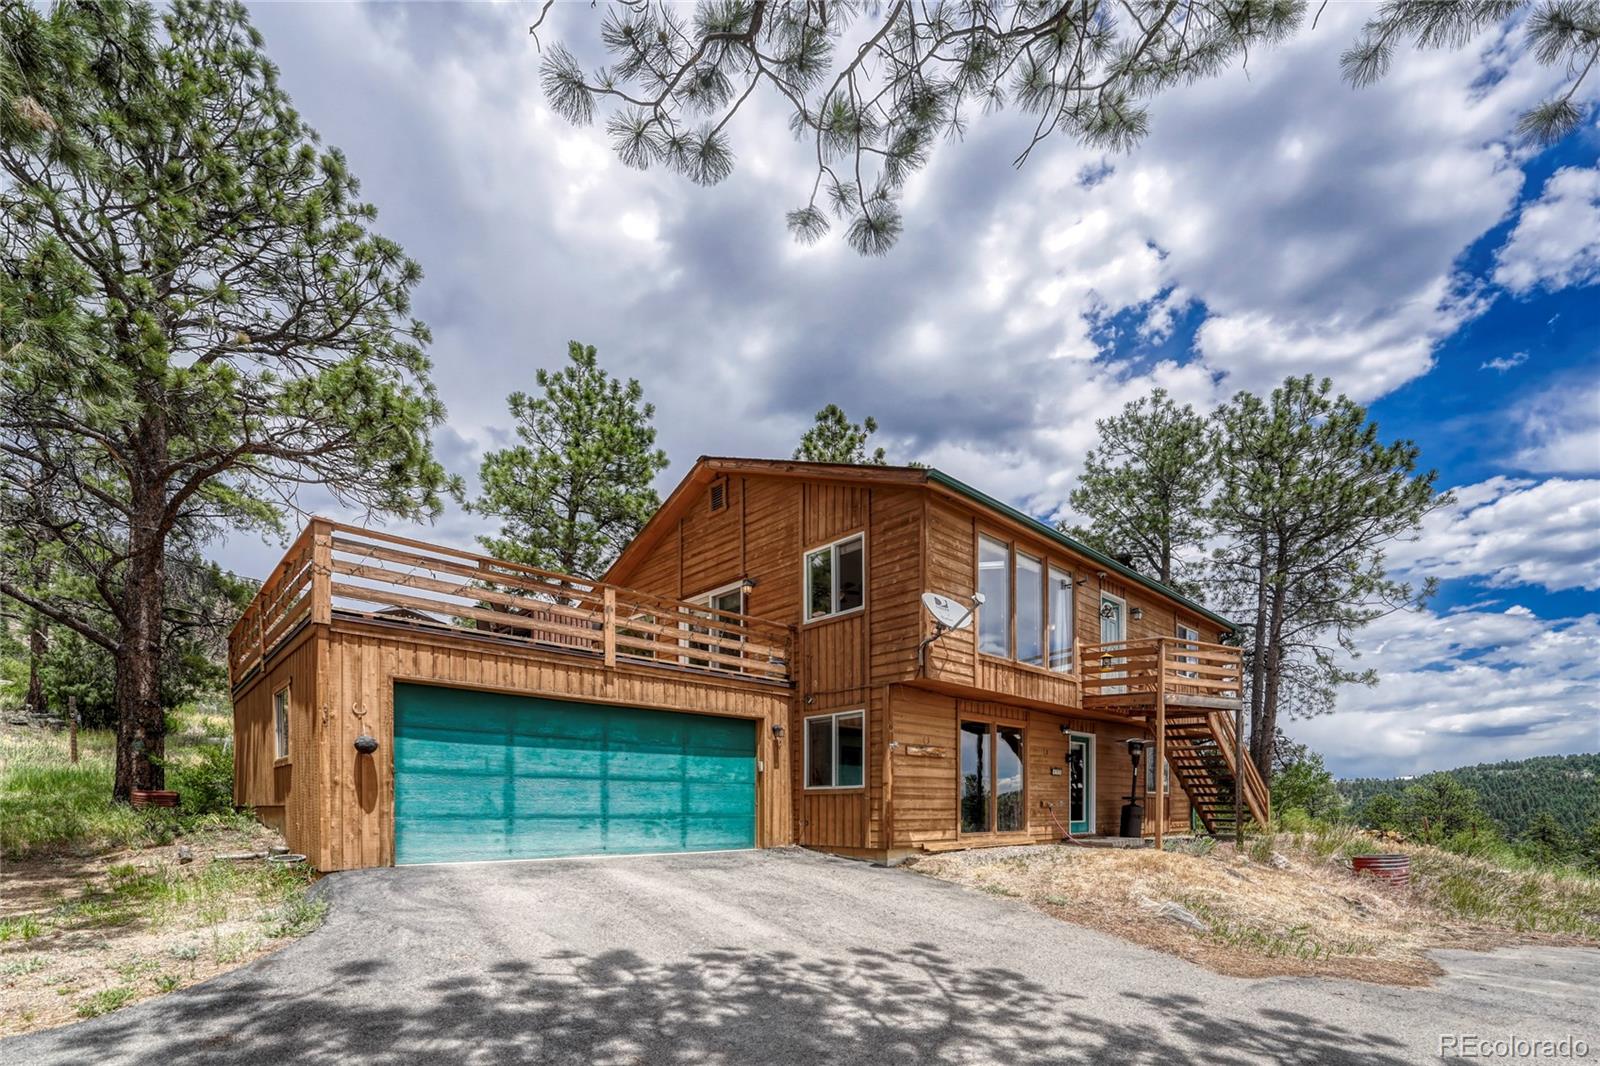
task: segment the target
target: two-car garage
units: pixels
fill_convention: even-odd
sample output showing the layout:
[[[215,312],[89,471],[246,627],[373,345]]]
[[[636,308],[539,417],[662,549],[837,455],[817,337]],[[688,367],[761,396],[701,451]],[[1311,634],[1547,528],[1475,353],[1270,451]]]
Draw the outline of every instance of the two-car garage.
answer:
[[[756,846],[756,724],[754,720],[564,701],[404,683],[394,689],[395,859],[400,864],[744,848]]]

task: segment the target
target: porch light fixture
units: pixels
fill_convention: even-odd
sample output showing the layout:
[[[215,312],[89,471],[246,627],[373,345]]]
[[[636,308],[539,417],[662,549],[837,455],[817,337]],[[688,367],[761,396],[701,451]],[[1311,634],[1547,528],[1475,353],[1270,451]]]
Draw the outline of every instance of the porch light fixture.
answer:
[[[781,741],[784,735],[784,727],[780,724],[774,723],[771,727],[771,732],[774,740]]]
[[[1143,611],[1141,607],[1134,606],[1136,607],[1131,608],[1130,615],[1133,621],[1141,620],[1143,616]]]

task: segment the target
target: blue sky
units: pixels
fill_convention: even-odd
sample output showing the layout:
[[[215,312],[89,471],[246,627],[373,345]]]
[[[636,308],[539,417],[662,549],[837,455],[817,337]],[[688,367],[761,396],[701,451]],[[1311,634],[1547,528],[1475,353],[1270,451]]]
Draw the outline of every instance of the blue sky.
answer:
[[[596,344],[608,369],[642,381],[673,464],[662,480],[667,489],[699,453],[787,455],[815,410],[829,401],[877,418],[892,460],[924,460],[1044,517],[1069,517],[1065,502],[1098,418],[1158,385],[1206,410],[1238,388],[1267,389],[1291,372],[1324,375],[1370,407],[1386,435],[1411,437],[1459,500],[1391,554],[1399,572],[1443,580],[1440,597],[1422,614],[1386,618],[1361,635],[1361,662],[1379,670],[1379,686],[1342,693],[1335,715],[1288,725],[1342,773],[1411,773],[1484,760],[1600,747],[1600,130],[1590,123],[1555,147],[1537,152],[1511,136],[1517,115],[1561,78],[1523,53],[1516,33],[1488,33],[1464,51],[1400,55],[1389,79],[1359,92],[1340,81],[1336,57],[1355,35],[1366,5],[1330,5],[1313,31],[1155,104],[1144,143],[1113,157],[1062,140],[1038,149],[1020,171],[1010,165],[1029,125],[1006,113],[979,121],[906,188],[904,238],[886,259],[861,260],[835,239],[798,247],[783,230],[783,212],[804,202],[812,174],[776,103],[756,96],[732,128],[737,168],[722,186],[702,190],[669,173],[629,171],[610,155],[601,130],[569,127],[542,104],[528,9],[513,7],[266,5],[255,14],[297,106],[349,159],[386,232],[420,260],[427,275],[415,302],[435,333],[436,380],[452,415],[435,442],[450,469],[471,476],[483,451],[507,439],[505,396],[562,359],[568,338]],[[592,58],[599,16],[585,4],[558,8],[548,33]],[[236,538],[218,550],[243,573],[264,573],[278,547]],[[422,536],[468,545],[480,528],[455,507]],[[305,511],[328,511],[329,501],[306,495]]]

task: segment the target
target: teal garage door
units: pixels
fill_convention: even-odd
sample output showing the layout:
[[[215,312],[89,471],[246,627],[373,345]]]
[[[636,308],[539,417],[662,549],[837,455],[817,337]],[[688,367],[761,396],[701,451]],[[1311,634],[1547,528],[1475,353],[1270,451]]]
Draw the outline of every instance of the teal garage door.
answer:
[[[744,848],[755,846],[755,725],[753,721],[400,684],[395,691],[395,858],[399,864]]]

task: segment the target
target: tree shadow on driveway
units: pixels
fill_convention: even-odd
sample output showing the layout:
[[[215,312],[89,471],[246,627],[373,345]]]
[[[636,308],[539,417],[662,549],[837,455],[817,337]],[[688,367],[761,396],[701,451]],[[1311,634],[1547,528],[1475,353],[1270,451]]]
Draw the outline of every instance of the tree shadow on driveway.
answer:
[[[1404,1062],[1395,1041],[1284,1011],[1258,1010],[1249,1023],[1210,1011],[1193,996],[1128,993],[1099,1000],[1053,991],[1010,969],[958,966],[934,944],[917,942],[894,953],[863,948],[840,955],[804,958],[790,952],[727,947],[698,950],[671,962],[653,962],[628,949],[585,955],[566,951],[418,983],[383,956],[349,958],[297,980],[293,968],[240,972],[125,1012],[0,1046],[8,1063],[137,1061],[169,1066],[216,1062],[282,1064],[308,1061],[641,1064],[678,1063],[997,1063],[1014,1066],[1071,1062],[1389,1064]]]

